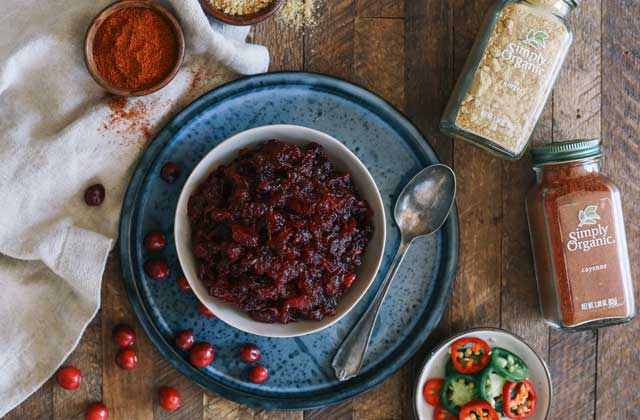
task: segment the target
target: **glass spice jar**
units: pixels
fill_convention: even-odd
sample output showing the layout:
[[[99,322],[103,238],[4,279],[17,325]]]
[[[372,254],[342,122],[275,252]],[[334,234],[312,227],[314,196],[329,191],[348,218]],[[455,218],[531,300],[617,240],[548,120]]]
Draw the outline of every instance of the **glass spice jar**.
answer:
[[[443,132],[455,138],[464,140],[506,159],[519,159],[526,149],[532,133],[555,83],[573,40],[572,32],[566,21],[566,16],[578,5],[577,0],[502,0],[486,18],[451,96],[440,123]]]
[[[635,316],[634,297],[620,195],[618,188],[600,172],[601,151],[599,139],[556,143],[532,149],[532,158],[537,181],[528,194],[526,204],[539,296],[543,317],[551,326],[568,331],[580,330],[627,322]]]

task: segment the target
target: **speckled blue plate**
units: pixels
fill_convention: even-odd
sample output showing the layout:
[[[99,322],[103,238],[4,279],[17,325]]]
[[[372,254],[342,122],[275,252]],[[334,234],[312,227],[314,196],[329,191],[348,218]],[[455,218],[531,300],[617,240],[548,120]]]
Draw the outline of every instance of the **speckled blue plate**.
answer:
[[[431,237],[416,241],[410,250],[383,306],[361,374],[345,383],[337,382],[330,365],[332,356],[345,335],[369,304],[399,244],[397,226],[389,219],[385,256],[376,282],[355,309],[332,327],[308,336],[286,339],[265,338],[244,333],[216,320],[203,317],[198,311],[198,301],[192,293],[179,291],[175,279],[180,272],[172,235],[175,209],[181,188],[189,173],[206,153],[226,138],[249,128],[271,124],[296,124],[324,131],[345,143],[368,168],[377,183],[389,214],[402,187],[422,168],[439,161],[427,142],[408,120],[381,98],[361,88],[341,80],[309,73],[272,73],[239,80],[220,87],[200,97],[177,116],[161,131],[140,160],[125,197],[120,225],[120,253],[125,286],[131,303],[143,327],[156,347],[179,371],[208,390],[235,401],[257,407],[288,409],[305,409],[333,404],[369,390],[392,374],[411,358],[440,319],[449,297],[456,272],[458,249],[458,223],[455,211],[440,231]],[[174,332],[193,328],[198,341],[209,341],[216,349],[215,363],[204,369],[194,369],[172,343]],[[169,245],[157,255],[168,259],[172,279],[158,282],[146,279],[141,266],[153,254],[142,247],[144,234],[158,228],[167,234]],[[238,348],[248,342],[255,342],[263,351],[262,363],[270,369],[270,379],[261,386],[246,381],[249,366],[239,361]],[[171,185],[161,180],[159,170],[167,160],[177,161],[183,170],[180,178]]]

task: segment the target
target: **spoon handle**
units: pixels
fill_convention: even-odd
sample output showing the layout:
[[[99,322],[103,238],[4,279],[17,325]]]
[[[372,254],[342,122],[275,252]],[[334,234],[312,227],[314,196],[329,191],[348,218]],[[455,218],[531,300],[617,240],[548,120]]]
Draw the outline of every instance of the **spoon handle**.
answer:
[[[363,315],[355,325],[339,347],[332,362],[332,366],[335,372],[337,378],[341,381],[345,381],[357,375],[362,365],[379,311],[382,303],[405,255],[409,245],[403,240],[390,267],[388,272],[378,290],[372,303],[367,309]]]

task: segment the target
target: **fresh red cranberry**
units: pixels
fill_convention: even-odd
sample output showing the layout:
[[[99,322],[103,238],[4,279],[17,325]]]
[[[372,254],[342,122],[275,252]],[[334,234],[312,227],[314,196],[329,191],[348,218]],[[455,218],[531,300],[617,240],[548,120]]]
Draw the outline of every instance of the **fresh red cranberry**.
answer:
[[[105,187],[101,184],[95,184],[88,187],[85,191],[84,196],[85,202],[88,206],[100,206],[103,202],[105,198]]]
[[[57,374],[57,380],[59,385],[63,388],[69,390],[74,390],[80,387],[82,379],[81,371],[75,367],[71,366],[67,366],[60,368]]]
[[[172,183],[177,179],[180,174],[180,167],[174,162],[169,161],[164,164],[161,170],[161,177],[167,182]]]
[[[177,333],[175,337],[175,342],[177,347],[182,350],[188,350],[194,346],[195,338],[192,330],[184,330]]]
[[[158,251],[163,249],[166,245],[166,239],[163,233],[159,231],[152,231],[147,234],[144,239],[144,246],[148,249],[152,251]]]
[[[249,374],[249,378],[253,383],[260,384],[264,382],[268,379],[269,375],[268,371],[265,367],[261,365],[257,365],[250,369]]]
[[[91,403],[87,408],[85,414],[85,420],[108,420],[108,410],[106,406],[102,403]]]
[[[186,276],[184,275],[180,275],[177,280],[178,286],[180,290],[186,291],[190,291],[191,289],[191,287],[187,280]]]
[[[130,327],[124,324],[120,324],[115,327],[113,331],[113,339],[115,344],[120,347],[124,348],[133,345],[136,339],[136,335],[134,330]]]
[[[206,317],[213,318],[214,318],[217,316],[207,308],[204,304],[200,303],[199,306],[199,312]]]
[[[182,399],[178,391],[171,387],[167,387],[163,386],[158,389],[158,401],[162,408],[170,412],[174,411],[180,407],[182,403]]]
[[[201,342],[194,345],[190,350],[189,357],[191,364],[199,368],[203,368],[209,365],[213,362],[215,354],[215,350],[211,344],[205,342]]]
[[[121,368],[125,370],[129,370],[133,369],[137,366],[138,362],[137,354],[134,350],[130,349],[121,349],[116,356],[116,364]]]
[[[258,361],[261,357],[261,353],[258,347],[252,343],[243,345],[240,349],[240,357],[243,362],[250,363],[254,363]]]
[[[166,261],[161,259],[152,259],[145,262],[144,269],[147,275],[154,280],[162,280],[169,276],[169,269],[168,265]]]

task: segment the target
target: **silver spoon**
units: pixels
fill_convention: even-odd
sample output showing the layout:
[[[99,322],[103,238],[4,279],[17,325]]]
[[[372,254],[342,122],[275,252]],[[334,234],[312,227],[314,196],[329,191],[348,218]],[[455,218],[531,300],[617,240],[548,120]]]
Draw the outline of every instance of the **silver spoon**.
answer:
[[[448,166],[441,164],[435,164],[424,169],[415,176],[407,185],[400,194],[394,210],[395,220],[400,229],[401,237],[400,246],[387,274],[374,298],[373,302],[353,328],[340,346],[333,359],[332,366],[338,379],[344,381],[356,376],[360,371],[378,314],[383,301],[405,255],[412,242],[419,237],[427,236],[437,231],[445,222],[453,206],[456,193],[456,181],[454,173]]]

